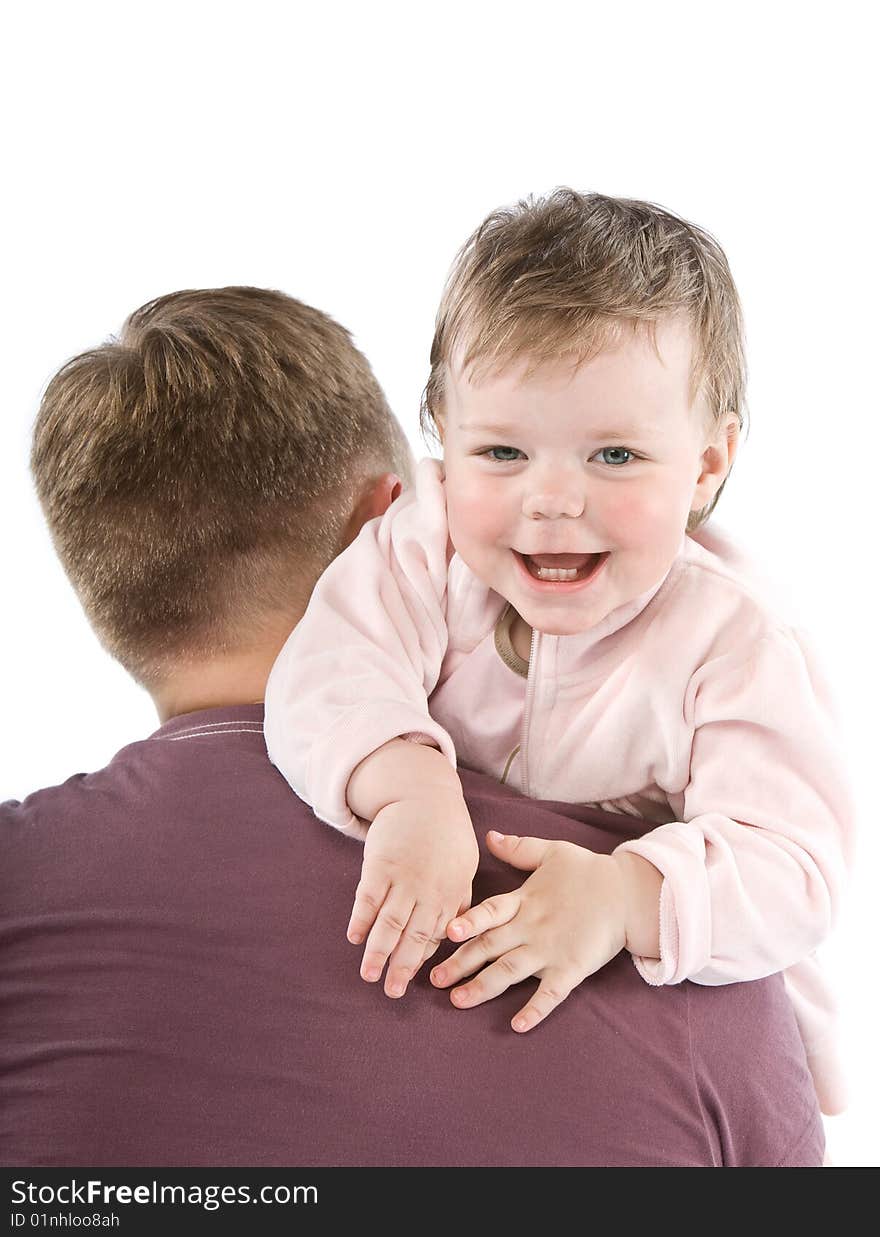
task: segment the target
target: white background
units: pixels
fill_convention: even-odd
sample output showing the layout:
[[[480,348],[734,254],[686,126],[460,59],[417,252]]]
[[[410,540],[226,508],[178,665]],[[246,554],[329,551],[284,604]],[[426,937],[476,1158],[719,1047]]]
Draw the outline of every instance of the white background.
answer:
[[[825,957],[841,988],[854,1101],[848,1113],[828,1123],[830,1151],[838,1165],[876,1165],[878,1157],[875,1005],[877,843],[867,781],[876,759],[878,669],[875,651],[877,436],[877,297],[876,98],[867,85],[874,66],[867,4],[558,3],[333,4],[29,4],[7,26],[2,68],[5,164],[0,489],[4,709],[0,721],[0,798],[13,797],[105,763],[120,746],[156,728],[151,703],[99,649],[53,556],[27,474],[29,432],[43,385],[64,359],[116,331],[128,312],[155,295],[179,288],[244,283],[280,288],[332,313],[355,333],[419,453],[417,413],[439,291],[455,250],[490,208],[561,185],[657,201],[712,231],[727,253],[744,302],[749,340],[751,430],[718,510],[717,522],[742,540],[774,580],[793,618],[811,630],[838,694],[859,808],[861,845],[848,908]]]

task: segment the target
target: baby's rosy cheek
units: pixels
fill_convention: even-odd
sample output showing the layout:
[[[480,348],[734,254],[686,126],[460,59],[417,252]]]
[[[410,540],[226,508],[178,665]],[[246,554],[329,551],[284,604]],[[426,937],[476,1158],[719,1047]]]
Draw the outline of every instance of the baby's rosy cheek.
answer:
[[[643,497],[631,495],[609,498],[602,505],[602,523],[614,537],[617,546],[642,545],[657,531],[657,522],[662,516],[657,503]]]
[[[447,503],[450,525],[466,526],[472,533],[479,530],[486,533],[504,520],[505,504],[484,487],[478,492],[461,489],[453,495],[447,494]]]

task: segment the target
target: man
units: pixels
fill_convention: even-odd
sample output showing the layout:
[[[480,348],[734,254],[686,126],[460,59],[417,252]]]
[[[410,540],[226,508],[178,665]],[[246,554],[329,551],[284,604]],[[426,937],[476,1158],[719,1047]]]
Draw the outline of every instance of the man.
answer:
[[[277,292],[236,288],[171,294],[133,313],[118,340],[74,359],[50,382],[35,426],[34,477],[59,556],[101,641],[155,700],[162,727],[123,749],[105,769],[0,807],[0,1162],[18,1165],[535,1165],[819,1165],[823,1127],[781,977],[726,988],[645,985],[624,952],[584,984],[540,1031],[519,1038],[508,1027],[522,994],[515,989],[479,1008],[458,1012],[422,971],[400,1003],[361,981],[344,933],[361,859],[359,844],[325,827],[296,799],[265,756],[261,702],[268,671],[321,571],[371,517],[381,515],[410,475],[409,450],[363,357],[331,319]],[[627,817],[525,800],[486,779],[464,773],[468,805],[480,838],[492,827],[610,850],[627,834]],[[473,899],[510,888],[520,877],[483,850]]]

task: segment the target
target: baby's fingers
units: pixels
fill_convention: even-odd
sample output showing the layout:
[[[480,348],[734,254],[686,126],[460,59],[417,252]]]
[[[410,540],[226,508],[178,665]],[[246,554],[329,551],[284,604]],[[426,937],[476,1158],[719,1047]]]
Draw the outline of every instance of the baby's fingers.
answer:
[[[463,986],[452,990],[451,1001],[460,1008],[467,1008],[481,1004],[499,995],[512,985],[521,982],[534,974],[537,964],[534,952],[527,946],[523,945],[505,953]]]
[[[442,940],[447,915],[439,916],[435,904],[433,908],[417,904],[390,959],[385,987],[386,996],[397,998],[403,996],[409,983],[424,961],[434,953]]]
[[[527,1005],[516,1014],[512,1020],[511,1025],[514,1030],[521,1033],[528,1031],[540,1023],[564,1000],[568,997],[575,985],[569,984],[559,972],[544,977],[535,993]]]
[[[351,944],[360,944],[372,927],[390,889],[390,881],[386,879],[377,881],[366,875],[362,875],[356,890],[354,903],[346,935]]]
[[[449,914],[443,913],[438,917],[432,937],[426,944],[419,964],[416,968],[416,973],[426,961],[435,954],[440,944],[446,940],[446,926],[449,921]]]
[[[374,982],[378,980],[389,957],[397,946],[409,922],[415,903],[413,895],[403,894],[392,889],[379,910],[374,923],[367,938],[360,972],[363,979],[369,982]]]
[[[519,891],[514,891],[510,893],[489,898],[455,919],[448,925],[447,934],[452,941],[462,942],[496,927],[501,926],[511,921],[518,911],[521,903]]]
[[[462,945],[431,971],[430,978],[435,987],[448,987],[476,973],[504,955],[510,956],[524,943],[515,925],[504,925],[500,928],[481,934]]]

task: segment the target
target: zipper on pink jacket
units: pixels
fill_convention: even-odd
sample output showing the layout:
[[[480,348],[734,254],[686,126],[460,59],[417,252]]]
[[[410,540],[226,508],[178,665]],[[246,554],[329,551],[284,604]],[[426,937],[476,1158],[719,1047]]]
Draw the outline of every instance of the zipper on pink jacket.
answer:
[[[530,797],[530,793],[528,773],[528,741],[537,674],[537,654],[539,634],[536,630],[532,628],[527,685],[520,750],[521,762],[521,782],[523,796]]]

